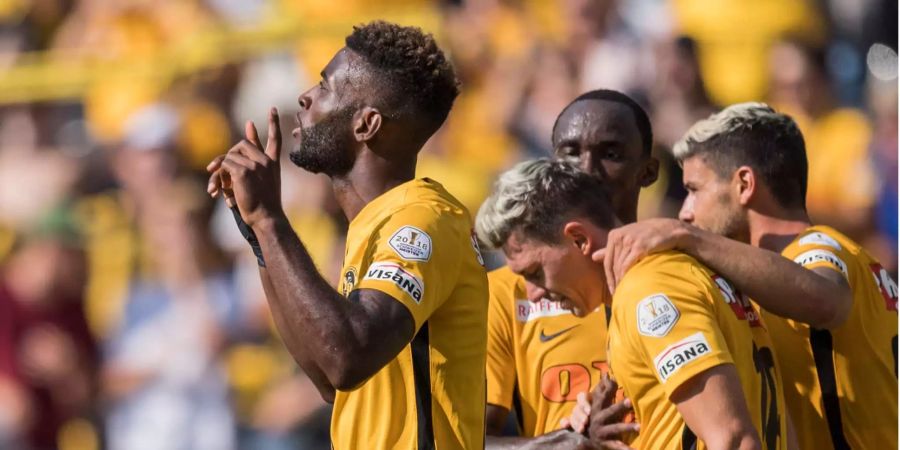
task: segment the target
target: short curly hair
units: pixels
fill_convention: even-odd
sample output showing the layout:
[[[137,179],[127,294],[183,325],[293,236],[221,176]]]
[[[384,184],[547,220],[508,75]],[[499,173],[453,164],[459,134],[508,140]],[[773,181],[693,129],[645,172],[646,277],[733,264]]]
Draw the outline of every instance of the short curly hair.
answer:
[[[437,45],[432,35],[424,33],[420,28],[403,26],[383,21],[374,21],[367,24],[355,26],[352,33],[345,39],[346,47],[359,55],[375,69],[374,82],[379,84],[379,98],[388,117],[394,117],[404,120],[422,121],[430,135],[444,122],[459,91],[459,82],[452,65]]]

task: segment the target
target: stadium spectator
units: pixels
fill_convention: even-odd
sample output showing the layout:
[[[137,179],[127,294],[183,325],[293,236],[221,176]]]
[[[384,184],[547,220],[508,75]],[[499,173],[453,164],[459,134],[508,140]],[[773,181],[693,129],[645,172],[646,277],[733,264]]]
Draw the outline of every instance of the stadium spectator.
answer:
[[[98,349],[88,327],[83,310],[83,292],[87,267],[78,231],[70,216],[63,210],[25,237],[2,268],[0,279],[0,383],[0,401],[4,406],[3,420],[0,426],[0,441],[14,448],[33,449],[56,448],[60,443],[60,429],[70,420],[92,418],[96,408]]]
[[[771,51],[769,100],[777,108],[788,114],[797,122],[805,139],[809,164],[809,180],[806,203],[811,219],[815,222],[834,226],[856,239],[865,238],[872,228],[872,209],[875,199],[875,179],[868,155],[868,151],[872,136],[872,127],[868,119],[859,109],[837,106],[827,69],[824,51],[794,39],[784,39],[774,45]]]
[[[223,368],[218,357],[224,343],[242,330],[242,309],[236,297],[228,259],[211,241],[208,224],[213,204],[198,192],[199,184],[179,175],[174,140],[181,125],[179,113],[168,107],[157,105],[140,111],[128,121],[126,141],[115,154],[115,173],[129,198],[134,201],[133,222],[147,257],[147,266],[130,274],[120,323],[108,339],[103,371],[104,393],[109,406],[107,436],[111,449],[158,448],[226,449],[235,447],[235,430]]]

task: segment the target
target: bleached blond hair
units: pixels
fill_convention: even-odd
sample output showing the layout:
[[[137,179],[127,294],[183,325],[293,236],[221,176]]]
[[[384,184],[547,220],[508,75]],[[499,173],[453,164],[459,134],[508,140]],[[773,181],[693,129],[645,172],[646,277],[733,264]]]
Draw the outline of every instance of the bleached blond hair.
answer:
[[[481,206],[476,217],[476,233],[481,241],[492,248],[501,248],[516,229],[522,230],[528,238],[532,238],[548,243],[555,243],[559,241],[561,229],[566,220],[579,216],[587,217],[599,226],[612,227],[615,220],[608,195],[603,185],[595,178],[581,171],[569,162],[544,158],[522,162],[500,175],[492,193]]]
[[[805,205],[808,166],[803,136],[794,120],[790,116],[778,112],[765,103],[749,102],[732,105],[691,126],[682,139],[675,143],[672,150],[677,161],[681,164],[689,158],[702,155],[706,163],[721,177],[730,177],[736,169],[748,165],[769,188],[782,205],[788,207]]]

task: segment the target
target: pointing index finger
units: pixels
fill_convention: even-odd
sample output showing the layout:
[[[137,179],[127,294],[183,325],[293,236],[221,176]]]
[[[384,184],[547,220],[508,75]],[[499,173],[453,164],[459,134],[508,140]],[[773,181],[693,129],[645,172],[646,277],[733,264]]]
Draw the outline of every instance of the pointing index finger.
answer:
[[[278,108],[272,107],[269,116],[268,137],[265,152],[268,157],[277,162],[280,158],[282,140],[279,116],[277,109]]]

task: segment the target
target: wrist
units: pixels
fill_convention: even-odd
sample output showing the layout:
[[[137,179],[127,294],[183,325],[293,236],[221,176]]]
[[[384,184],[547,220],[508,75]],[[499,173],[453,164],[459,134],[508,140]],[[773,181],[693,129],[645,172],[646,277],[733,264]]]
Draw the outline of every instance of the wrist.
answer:
[[[696,250],[698,241],[700,240],[699,229],[689,224],[679,221],[679,225],[674,232],[675,238],[675,246],[677,250],[681,251],[693,256]]]
[[[274,212],[263,214],[250,225],[251,229],[259,236],[266,235],[271,235],[275,233],[279,227],[288,223],[287,217],[283,210],[279,210]]]

